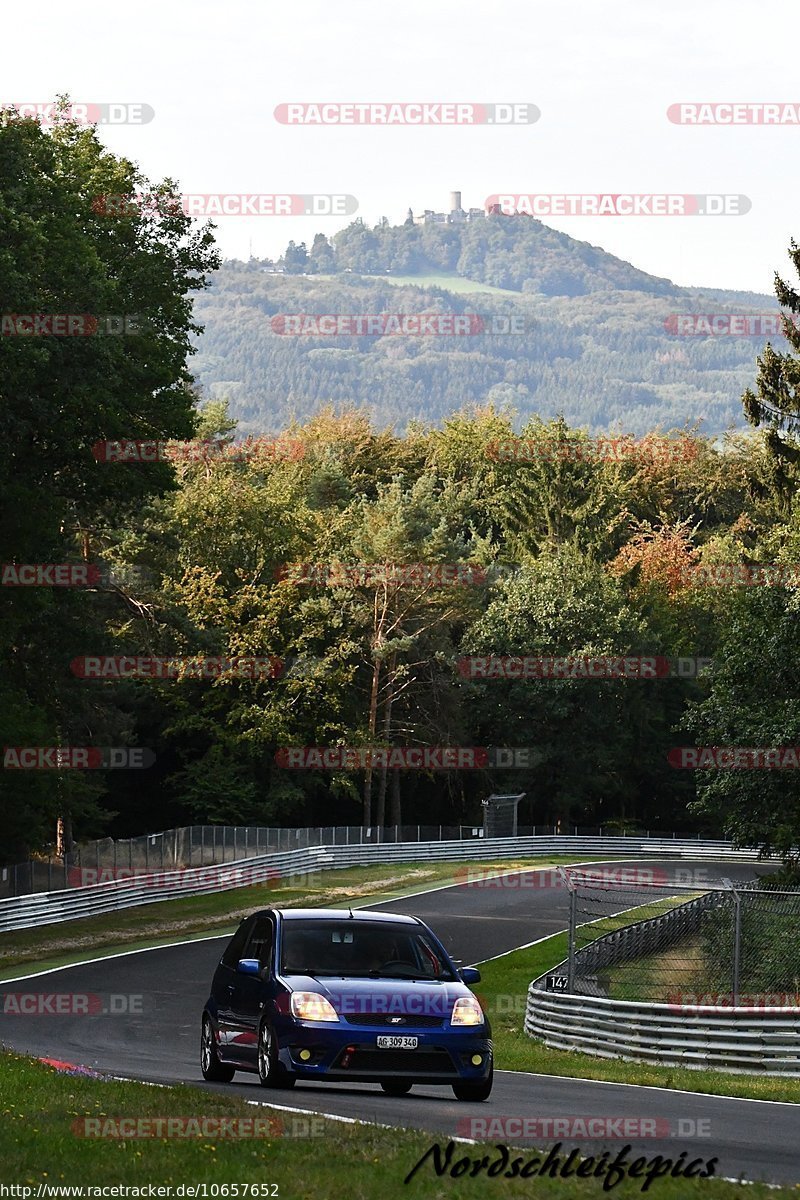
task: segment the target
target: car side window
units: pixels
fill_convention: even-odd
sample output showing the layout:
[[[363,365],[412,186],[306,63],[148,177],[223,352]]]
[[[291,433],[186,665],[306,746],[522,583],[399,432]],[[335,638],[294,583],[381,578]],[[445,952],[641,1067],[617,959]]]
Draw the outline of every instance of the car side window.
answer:
[[[240,959],[245,956],[242,952],[247,941],[252,928],[252,923],[251,919],[245,919],[240,925],[224,952],[221,960],[222,964],[235,969]]]
[[[258,960],[262,969],[270,965],[272,948],[274,939],[272,922],[267,918],[257,918],[252,928],[244,950],[240,957]]]

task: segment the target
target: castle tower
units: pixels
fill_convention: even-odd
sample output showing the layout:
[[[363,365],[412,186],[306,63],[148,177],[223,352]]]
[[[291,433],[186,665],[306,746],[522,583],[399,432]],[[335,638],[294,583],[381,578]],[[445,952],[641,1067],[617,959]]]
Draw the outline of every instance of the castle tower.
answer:
[[[461,212],[461,191],[454,191],[450,193],[450,213]]]

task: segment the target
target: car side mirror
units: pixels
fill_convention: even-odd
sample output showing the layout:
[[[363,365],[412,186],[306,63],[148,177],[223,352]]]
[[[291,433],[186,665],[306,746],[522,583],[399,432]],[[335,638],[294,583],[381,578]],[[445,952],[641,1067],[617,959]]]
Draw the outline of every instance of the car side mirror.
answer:
[[[260,973],[260,964],[258,959],[248,959],[240,959],[237,965],[237,971],[242,974],[252,976],[258,976]]]
[[[459,970],[459,976],[464,983],[469,985],[477,983],[481,981],[481,973],[477,968],[471,967],[464,967]]]

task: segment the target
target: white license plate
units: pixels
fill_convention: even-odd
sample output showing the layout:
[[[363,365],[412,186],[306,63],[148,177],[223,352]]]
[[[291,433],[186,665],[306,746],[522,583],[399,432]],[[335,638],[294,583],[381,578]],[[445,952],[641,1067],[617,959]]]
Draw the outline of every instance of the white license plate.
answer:
[[[377,1036],[377,1047],[389,1049],[413,1049],[418,1047],[418,1038],[415,1036]]]

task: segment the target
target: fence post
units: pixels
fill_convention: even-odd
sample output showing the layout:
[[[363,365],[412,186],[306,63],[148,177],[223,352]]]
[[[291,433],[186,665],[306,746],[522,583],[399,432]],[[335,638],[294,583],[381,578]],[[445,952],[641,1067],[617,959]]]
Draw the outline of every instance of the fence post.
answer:
[[[576,889],[565,871],[565,876],[570,895],[568,945],[568,978],[567,989],[570,994],[574,993],[575,969],[576,914]]]
[[[741,950],[741,897],[734,889],[734,941],[733,964],[733,1005],[737,1006],[739,1002]]]

